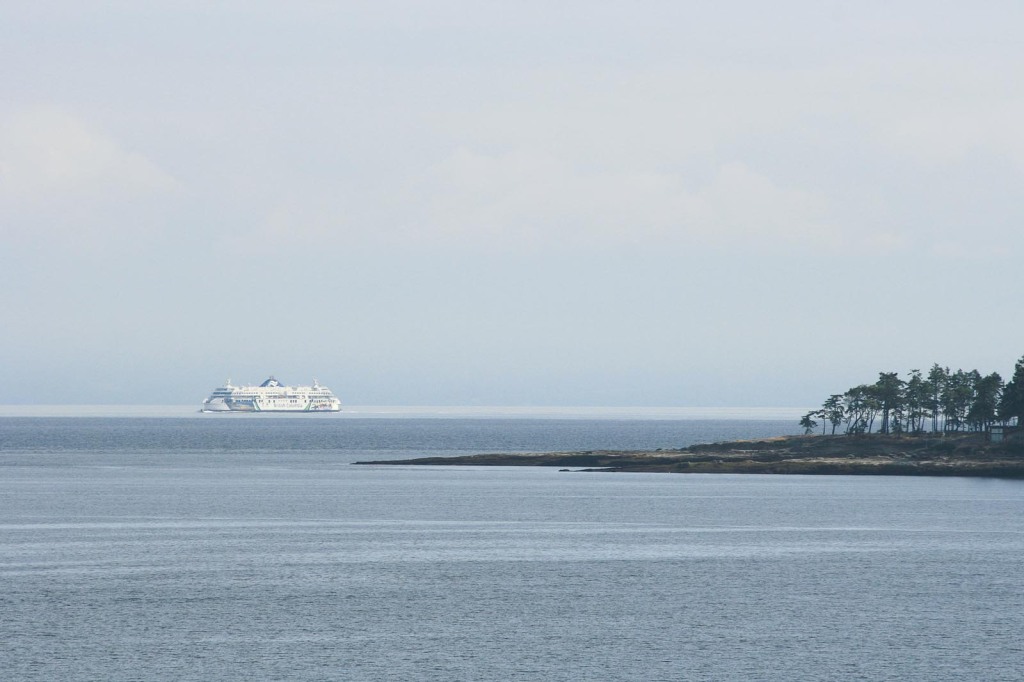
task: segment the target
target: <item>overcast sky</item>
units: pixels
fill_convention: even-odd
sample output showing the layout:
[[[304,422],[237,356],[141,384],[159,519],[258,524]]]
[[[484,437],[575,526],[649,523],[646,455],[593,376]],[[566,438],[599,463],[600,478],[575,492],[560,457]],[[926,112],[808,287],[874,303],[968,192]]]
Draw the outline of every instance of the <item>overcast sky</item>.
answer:
[[[357,2],[51,2],[7,0],[0,7],[0,363],[0,403],[197,403],[226,379],[257,383],[272,373],[290,384],[320,379],[350,405],[815,406],[826,396],[889,372],[940,365],[1009,375],[1024,350],[1024,39],[1024,4],[1017,2],[580,2],[392,1]]]

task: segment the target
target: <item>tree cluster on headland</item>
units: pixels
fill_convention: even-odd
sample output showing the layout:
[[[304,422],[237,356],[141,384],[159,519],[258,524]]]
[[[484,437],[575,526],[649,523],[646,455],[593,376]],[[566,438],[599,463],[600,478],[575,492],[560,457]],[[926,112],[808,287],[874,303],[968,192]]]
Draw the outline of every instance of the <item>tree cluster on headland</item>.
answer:
[[[1016,363],[1013,378],[1005,383],[998,373],[983,375],[977,370],[951,370],[935,363],[926,374],[919,370],[911,370],[905,380],[895,372],[880,372],[876,383],[859,385],[840,393],[830,395],[818,409],[808,412],[799,422],[808,435],[816,430],[820,419],[823,436],[831,427],[831,433],[860,434],[872,433],[877,425],[877,434],[912,434],[983,431],[996,424],[1010,425],[1015,424],[1024,425],[1024,356]]]
[[[935,364],[927,374],[915,369],[904,379],[895,372],[882,372],[875,383],[856,386],[843,393],[830,395],[819,409],[808,412],[800,422],[807,434],[717,443],[698,443],[682,447],[635,451],[598,450],[538,453],[500,453],[357,462],[369,465],[559,466],[564,471],[652,472],[699,474],[770,474],[944,476],[1024,478],[1024,419],[1024,356],[1016,364],[1012,379],[1007,383],[996,373],[984,375],[977,371],[950,370]],[[987,429],[997,424],[1017,425],[1016,435],[1004,428],[998,438]],[[829,426],[834,434],[875,434],[870,437],[827,437]],[[817,430],[820,418],[823,436],[808,435]]]
[[[800,422],[808,434],[816,430],[820,418],[823,422],[822,432],[857,434],[875,433],[872,437],[779,436],[766,439],[694,444],[683,447],[632,451],[598,450],[538,453],[499,453],[356,462],[367,465],[558,466],[563,471],[653,472],[696,474],[764,474],[960,476],[1024,479],[1024,439],[1004,431],[998,438],[984,431],[996,424],[1017,425],[1024,434],[1024,356],[1016,364],[1012,379],[1007,383],[996,373],[984,375],[977,371],[950,370],[935,364],[928,373],[913,369],[904,380],[895,372],[881,372],[876,383],[856,386],[843,393],[830,395],[819,409],[808,412]]]

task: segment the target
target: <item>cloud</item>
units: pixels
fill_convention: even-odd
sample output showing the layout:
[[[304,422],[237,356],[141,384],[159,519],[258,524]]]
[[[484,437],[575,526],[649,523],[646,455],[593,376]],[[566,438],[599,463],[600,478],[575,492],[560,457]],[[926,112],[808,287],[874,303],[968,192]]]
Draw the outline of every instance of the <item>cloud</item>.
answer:
[[[1010,159],[1019,171],[1024,170],[1024,134],[1019,123],[1024,115],[1024,94],[1019,85],[1019,73],[1000,64],[988,61],[958,62],[947,58],[930,60],[926,63],[910,60],[895,63],[863,65],[844,80],[851,85],[852,95],[847,104],[876,141],[892,153],[909,155],[929,165],[948,165],[961,162],[970,155],[979,153]]]
[[[21,111],[8,116],[0,128],[0,197],[20,201],[47,201],[63,197],[91,200],[106,200],[144,193],[165,192],[177,188],[178,184],[172,177],[140,153],[125,148],[115,140],[88,126],[72,115],[54,109],[41,108]]]
[[[970,262],[991,263],[1013,257],[1014,251],[1010,245],[1001,243],[979,243],[966,240],[942,240],[930,245],[927,250],[929,254],[949,263],[961,263]]]
[[[764,244],[836,244],[841,237],[828,221],[826,200],[809,192],[782,186],[738,161],[721,164],[702,181],[694,182],[679,174],[646,170],[592,170],[546,154],[523,152],[489,155],[462,148],[432,169],[428,183],[427,220],[420,230],[471,238],[478,237],[522,244],[588,240],[616,242],[653,239],[665,242],[711,245]]]

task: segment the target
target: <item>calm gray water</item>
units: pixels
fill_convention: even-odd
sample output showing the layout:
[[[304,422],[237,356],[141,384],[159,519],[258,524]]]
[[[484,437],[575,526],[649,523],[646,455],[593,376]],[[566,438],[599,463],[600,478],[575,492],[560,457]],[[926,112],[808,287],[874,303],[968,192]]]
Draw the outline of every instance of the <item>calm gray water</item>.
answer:
[[[356,467],[352,461],[424,454],[617,447],[677,447],[691,442],[792,432],[789,422],[234,418],[185,419],[0,418],[0,671],[11,680],[681,680],[1019,680],[1024,663],[1024,484],[1012,480],[570,473],[538,468]]]

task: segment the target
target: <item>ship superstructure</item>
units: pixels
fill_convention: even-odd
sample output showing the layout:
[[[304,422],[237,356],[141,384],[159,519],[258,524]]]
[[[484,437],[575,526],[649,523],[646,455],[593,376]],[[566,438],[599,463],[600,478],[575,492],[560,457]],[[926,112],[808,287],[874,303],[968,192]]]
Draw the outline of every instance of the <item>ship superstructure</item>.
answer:
[[[284,386],[273,375],[258,386],[234,386],[229,379],[225,385],[215,389],[203,403],[201,412],[336,412],[341,410],[340,400],[326,387],[322,386],[314,379],[312,386]]]

